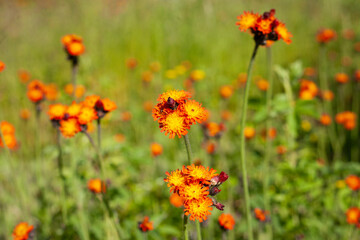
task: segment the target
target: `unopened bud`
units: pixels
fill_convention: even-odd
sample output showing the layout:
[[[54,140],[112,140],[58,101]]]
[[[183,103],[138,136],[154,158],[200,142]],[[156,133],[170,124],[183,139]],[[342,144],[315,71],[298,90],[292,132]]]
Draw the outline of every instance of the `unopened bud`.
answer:
[[[209,193],[211,196],[214,196],[218,194],[221,190],[217,187],[212,187]]]
[[[223,211],[225,206],[222,204],[218,202],[215,204],[214,205],[218,210]]]
[[[220,184],[224,182],[228,179],[229,176],[224,172],[222,171],[219,176],[219,180]]]

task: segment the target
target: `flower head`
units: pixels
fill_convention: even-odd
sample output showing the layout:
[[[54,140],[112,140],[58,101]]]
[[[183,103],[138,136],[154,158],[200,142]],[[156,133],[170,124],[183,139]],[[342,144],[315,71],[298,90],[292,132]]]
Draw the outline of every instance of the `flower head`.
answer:
[[[87,185],[89,190],[94,193],[99,193],[104,192],[106,191],[106,187],[105,182],[101,181],[101,179],[97,179],[99,178],[95,179],[91,179],[89,180]]]
[[[59,128],[61,132],[64,137],[68,137],[68,138],[72,137],[79,132],[81,131],[80,126],[77,120],[78,119],[70,118],[66,120],[61,120],[60,123],[60,128]]]
[[[162,145],[161,145],[157,143],[152,143],[150,147],[151,153],[152,156],[155,157],[156,157],[162,154],[163,150],[163,149]]]
[[[168,177],[163,180],[166,182],[168,182],[167,186],[170,187],[170,192],[173,191],[174,193],[178,191],[185,183],[186,182],[186,178],[182,171],[178,170],[176,170],[169,173],[170,172],[166,172],[166,174]]]
[[[324,126],[328,126],[330,125],[332,120],[331,119],[330,115],[326,114],[322,114],[320,118],[320,123]]]
[[[226,214],[222,213],[219,217],[218,221],[221,228],[225,230],[232,230],[234,228],[235,222],[235,221],[232,215],[230,214]]]
[[[351,130],[355,128],[356,126],[356,114],[352,112],[348,111],[346,111],[344,112],[338,113],[335,117],[335,121],[339,124],[343,125],[346,130]]]
[[[322,29],[317,33],[316,38],[316,39],[319,43],[323,44],[327,43],[336,38],[336,32],[334,30],[330,29]]]
[[[255,208],[254,211],[254,212],[256,219],[260,221],[261,222],[266,222],[264,221],[268,220],[268,213],[269,215],[268,211],[265,211],[259,208]]]
[[[255,136],[256,132],[254,127],[253,127],[247,126],[249,127],[245,127],[244,130],[244,134],[246,139],[251,139]]]
[[[360,190],[360,177],[353,175],[348,176],[345,180],[345,181],[349,188],[353,190],[354,191]]]
[[[207,216],[211,215],[212,207],[213,203],[211,199],[207,197],[203,197],[203,198],[198,199],[185,203],[185,209],[184,211],[186,216],[190,215],[189,219],[193,221],[197,220],[200,222],[202,222],[207,219]]]
[[[232,86],[226,85],[225,85],[221,87],[220,90],[220,94],[223,99],[227,99],[231,97],[232,96],[234,91]]]
[[[337,82],[341,84],[344,84],[348,82],[349,80],[349,76],[345,73],[337,73],[335,76],[336,83]]]
[[[82,38],[76,35],[72,34],[71,34],[63,37],[61,40],[64,47],[69,56],[78,56],[84,53],[85,49]]]
[[[174,206],[179,208],[180,207],[184,205],[184,198],[182,197],[177,193],[173,193],[170,197],[170,203]]]
[[[85,125],[91,122],[92,121],[97,119],[98,117],[95,110],[92,108],[87,107],[83,107],[80,112],[78,116],[78,120],[79,124],[84,125]]]
[[[159,122],[159,127],[161,128],[161,132],[165,132],[165,136],[169,134],[169,138],[173,138],[177,135],[180,139],[183,135],[187,135],[187,130],[191,128],[190,127],[188,123],[186,122],[186,118],[183,116],[177,111],[169,114],[168,114],[164,120]]]
[[[34,228],[34,226],[29,224],[25,222],[20,222],[14,229],[12,235],[13,239],[16,240],[25,240],[29,239],[29,235],[30,235]]]
[[[147,232],[153,230],[153,223],[149,221],[149,217],[145,216],[142,222],[139,222],[138,225],[139,229],[143,232]]]
[[[347,222],[350,224],[359,224],[360,220],[360,209],[356,207],[351,207],[353,208],[349,208],[346,213],[347,218]]]
[[[0,61],[0,72],[1,72],[5,69],[5,65],[4,62]]]
[[[185,114],[186,118],[186,121],[190,124],[188,125],[199,123],[205,122],[208,116],[208,113],[205,108],[201,107],[201,104],[194,100],[189,100],[182,104],[181,107],[180,111]]]
[[[59,120],[63,119],[64,116],[67,110],[67,106],[66,106],[62,104],[53,104],[49,106],[48,114],[51,121],[52,120]]]
[[[300,91],[299,95],[300,99],[307,100],[311,100],[316,97],[318,93],[318,89],[315,83],[309,80],[303,79],[302,79],[300,83]]]

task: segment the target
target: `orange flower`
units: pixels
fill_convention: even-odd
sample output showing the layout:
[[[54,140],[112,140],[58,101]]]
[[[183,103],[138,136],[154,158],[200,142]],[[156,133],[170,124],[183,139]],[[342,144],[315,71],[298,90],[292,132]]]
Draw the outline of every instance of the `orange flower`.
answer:
[[[352,112],[348,111],[343,112],[339,113],[335,116],[335,120],[338,124],[342,124],[343,125],[345,129],[350,130],[354,129],[356,125],[356,114]]]
[[[87,107],[83,107],[80,112],[78,116],[78,120],[79,124],[84,125],[88,124],[89,123],[94,120],[98,119],[98,117],[95,110],[92,108]]]
[[[170,173],[168,172],[165,173],[168,177],[163,180],[166,182],[168,182],[167,186],[170,187],[170,192],[178,192],[179,189],[185,184],[186,180],[186,178],[182,171],[178,170],[175,170]]]
[[[74,100],[71,105],[67,107],[67,109],[65,114],[67,114],[69,118],[73,117],[77,117],[80,113],[82,108],[82,105],[81,104],[77,104]]]
[[[335,76],[335,80],[339,83],[343,84],[348,82],[349,80],[349,78],[347,74],[343,73],[337,73]]]
[[[356,207],[351,207],[353,208],[349,208],[346,213],[347,218],[347,222],[350,224],[359,224],[360,218],[360,209]]]
[[[232,215],[230,214],[224,214],[224,213],[220,215],[218,220],[219,224],[220,225],[222,229],[227,230],[232,230],[234,228],[235,222],[235,221]]]
[[[88,182],[88,189],[94,193],[101,193],[101,192],[105,193],[106,191],[106,186],[105,182],[102,182],[100,178],[99,180],[98,178],[96,179],[90,179]]]
[[[351,175],[347,177],[345,181],[346,183],[349,187],[351,189],[354,191],[360,190],[360,179],[359,177],[354,175]]]
[[[256,219],[257,219],[262,222],[265,222],[268,218],[268,211],[261,210],[260,208],[255,208],[254,211]]]
[[[82,42],[82,38],[80,36],[73,34],[69,34],[62,37],[61,41],[62,43],[65,47],[69,45],[74,42]]]
[[[321,96],[324,100],[329,101],[333,100],[334,96],[333,92],[330,90],[325,90],[321,92]]]
[[[5,144],[7,147],[8,148],[12,150],[15,150],[18,146],[16,138],[14,134],[4,134],[3,137]],[[0,138],[0,147],[4,147],[4,144]]]
[[[220,94],[223,99],[227,99],[231,97],[233,94],[233,90],[232,86],[226,85],[224,87],[223,85],[220,89]]]
[[[76,85],[75,93],[75,97],[77,98],[81,98],[84,95],[85,91],[85,87],[82,85]],[[65,91],[68,95],[72,95],[74,90],[74,88],[72,84],[67,84],[65,87]]]
[[[205,124],[206,131],[206,135],[210,137],[217,137],[221,136],[222,132],[225,130],[225,126],[224,125],[220,123],[220,124],[213,122],[209,122]]]
[[[22,83],[26,83],[30,80],[30,76],[29,72],[28,72],[25,70],[19,70],[18,72],[18,76]]]
[[[179,105],[183,103],[190,98],[191,98],[191,94],[188,92],[181,90],[171,90],[166,92],[162,94],[161,94],[157,100],[158,101],[163,104],[165,104],[168,100],[170,98],[172,99]]]
[[[208,154],[214,154],[216,150],[216,144],[213,142],[207,142],[205,146],[206,150]]]
[[[134,58],[130,58],[126,60],[126,65],[128,69],[135,69],[138,63],[136,59]]]
[[[316,71],[315,68],[310,67],[306,67],[304,70],[304,76],[309,77],[314,77],[316,75]]]
[[[45,95],[47,100],[54,101],[58,98],[58,93],[57,86],[54,84],[50,84],[45,86]]]
[[[14,134],[15,134],[15,127],[13,125],[6,121],[1,121],[0,125],[0,129],[3,135]]]
[[[125,136],[122,134],[116,134],[114,137],[117,142],[121,143],[121,142],[125,141]]]
[[[336,32],[334,30],[330,29],[321,29],[317,34],[316,38],[318,42],[323,44],[327,43],[336,38]]]
[[[153,77],[153,73],[150,71],[146,71],[142,73],[142,80],[144,83],[148,83],[152,81]]]
[[[320,123],[325,126],[326,126],[330,125],[332,120],[331,119],[330,115],[326,114],[322,114],[320,118]]]
[[[192,124],[201,123],[207,119],[208,115],[208,113],[205,108],[201,107],[201,104],[194,100],[189,100],[185,102],[187,103],[182,104],[180,108],[180,109],[186,116],[186,120],[190,125]]]
[[[230,111],[224,110],[221,112],[221,119],[225,121],[229,121],[231,119],[232,113]]]
[[[20,113],[20,117],[24,120],[28,120],[30,118],[30,114],[31,116],[30,110],[26,109],[21,109]]]
[[[145,103],[144,101],[143,108],[146,112],[152,112],[153,104],[151,101],[146,101]]]
[[[78,56],[84,53],[85,49],[85,48],[82,42],[82,38],[76,35],[72,34],[68,35],[67,35],[62,38],[62,42],[64,46],[65,49],[70,56]]]
[[[16,240],[25,240],[29,239],[29,235],[30,235],[34,228],[34,226],[29,224],[25,222],[20,222],[14,229],[12,235],[13,239]]]
[[[190,79],[194,81],[199,81],[205,78],[205,72],[201,70],[200,70],[196,69],[198,70],[193,70],[190,74]]]
[[[252,127],[245,127],[244,130],[244,134],[246,139],[251,139],[255,136],[256,132],[254,128]]]
[[[360,82],[360,70],[356,70],[354,74],[354,77],[356,82]]]
[[[316,97],[318,93],[318,89],[315,83],[309,80],[302,79],[300,83],[300,92],[299,97],[304,100],[311,100],[315,97]]]
[[[5,69],[5,65],[4,62],[0,61],[0,72],[1,72]]]
[[[155,157],[156,157],[162,154],[163,150],[162,146],[160,144],[156,143],[152,143],[150,147],[151,153],[152,156]]]
[[[143,232],[147,232],[153,230],[153,222],[151,222],[149,221],[149,217],[145,216],[142,222],[139,222],[138,226],[141,231]]]
[[[204,187],[203,184],[198,181],[192,181],[192,182],[183,186],[179,189],[179,195],[184,198],[185,202],[185,204],[190,201],[200,199],[205,197],[209,195],[209,187]]]
[[[267,90],[269,86],[268,80],[267,82],[265,79],[261,79],[257,81],[256,84],[259,90],[263,91],[267,91]]]
[[[27,95],[30,100],[35,103],[39,103],[41,101],[45,99],[45,97],[46,91],[45,86],[41,81],[37,80],[34,80],[28,84],[28,90]]]
[[[190,215],[189,219],[193,221],[198,220],[200,221],[198,222],[202,222],[207,219],[207,216],[211,215],[212,207],[213,203],[211,199],[207,197],[203,197],[205,198],[196,199],[196,200],[185,203],[185,214],[186,216]]]
[[[79,132],[81,131],[80,126],[77,120],[78,119],[71,118],[66,120],[61,120],[60,123],[60,128],[59,128],[64,137],[70,138],[71,137],[72,137]]]
[[[155,72],[159,72],[161,68],[161,64],[158,62],[154,62],[150,63],[149,67],[151,71],[155,73]]]
[[[251,12],[245,12],[241,15],[237,17],[239,21],[235,24],[239,25],[239,29],[244,32],[250,29],[252,34],[254,35],[254,39],[258,45],[267,45],[267,41],[276,41],[282,38],[287,44],[291,43],[291,39],[292,35],[288,31],[284,23],[280,22],[279,20],[275,18],[275,10],[273,9],[268,12],[264,12],[261,16],[257,13],[255,14]]]
[[[100,97],[96,95],[90,95],[92,96],[87,96],[83,102],[84,106],[92,108],[94,108],[97,101],[100,100]]]
[[[59,120],[63,119],[64,116],[67,110],[67,106],[66,106],[62,104],[53,104],[49,106],[48,114],[51,121],[52,120]]]
[[[277,145],[277,153],[280,155],[282,155],[286,153],[287,152],[287,148],[283,145],[279,145],[278,147]]]
[[[172,113],[167,115],[166,119],[165,119],[159,123],[160,129],[161,127],[161,132],[165,132],[165,136],[169,134],[169,138],[173,138],[177,135],[180,139],[183,135],[187,135],[187,129],[190,129],[189,125],[185,122],[186,118],[180,115],[179,112],[174,112]]]
[[[170,197],[170,203],[174,206],[178,208],[184,205],[184,200],[179,194],[175,193],[173,193]]]
[[[185,167],[184,165],[182,171],[185,176],[193,181],[201,181],[205,184],[208,184],[212,178],[218,175],[214,169],[209,169],[209,167],[205,168],[205,167],[201,165],[199,166],[195,166],[193,163],[192,165]]]
[[[274,139],[275,138],[277,134],[277,130],[274,128],[270,128],[270,130],[269,128],[267,132],[268,134],[270,139]],[[267,136],[265,128],[261,133],[262,138],[265,139],[266,139]]]
[[[115,103],[116,102],[114,102],[107,98],[103,99],[97,101],[101,101],[102,108],[100,110],[104,111],[106,113],[110,112],[116,109],[117,107]],[[98,105],[95,106],[98,107]],[[98,108],[97,110],[99,110]]]
[[[121,116],[121,120],[125,122],[130,121],[132,117],[132,114],[130,112],[126,111],[122,113]]]

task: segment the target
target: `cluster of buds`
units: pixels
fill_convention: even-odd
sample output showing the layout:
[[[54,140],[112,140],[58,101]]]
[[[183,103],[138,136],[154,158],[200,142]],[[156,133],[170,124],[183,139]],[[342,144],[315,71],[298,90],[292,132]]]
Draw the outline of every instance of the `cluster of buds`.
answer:
[[[216,174],[216,170],[207,168],[203,166],[195,166],[194,164],[187,167],[183,166],[182,170],[175,170],[170,173],[166,172],[167,177],[164,180],[170,188],[170,192],[178,193],[177,194],[184,199],[184,209],[185,215],[190,215],[190,220],[198,220],[201,222],[207,219],[207,215],[211,215],[212,207],[215,207],[221,211],[224,209],[224,205],[217,201],[214,197],[216,195],[220,192],[219,186],[228,179],[228,175],[223,172]]]
[[[36,104],[38,112],[39,110],[40,112],[40,103],[46,99],[51,101],[56,100],[58,96],[58,92],[57,88],[55,84],[45,84],[42,82],[38,80],[33,80],[28,84],[27,89],[28,87],[27,95],[30,101],[31,101]]]

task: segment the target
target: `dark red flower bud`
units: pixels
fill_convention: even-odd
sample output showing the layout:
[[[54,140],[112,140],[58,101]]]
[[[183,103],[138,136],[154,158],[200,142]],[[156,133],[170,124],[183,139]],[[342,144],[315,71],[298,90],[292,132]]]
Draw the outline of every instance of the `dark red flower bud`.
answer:
[[[220,184],[224,182],[228,179],[229,176],[224,172],[222,171],[219,176],[219,180]]]
[[[95,110],[98,111],[103,111],[104,107],[103,102],[100,100],[98,100],[95,104]]]
[[[225,206],[222,204],[218,202],[215,204],[214,205],[215,207],[221,211],[223,211]]]
[[[169,108],[173,110],[175,110],[176,104],[175,100],[173,98],[169,97],[167,100],[167,102],[165,104],[165,108]]]
[[[276,13],[275,9],[271,9],[270,12],[270,16],[271,16],[275,15],[275,11]]]
[[[212,196],[214,196],[218,194],[221,190],[217,187],[212,187],[209,194]]]

